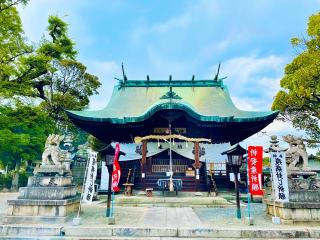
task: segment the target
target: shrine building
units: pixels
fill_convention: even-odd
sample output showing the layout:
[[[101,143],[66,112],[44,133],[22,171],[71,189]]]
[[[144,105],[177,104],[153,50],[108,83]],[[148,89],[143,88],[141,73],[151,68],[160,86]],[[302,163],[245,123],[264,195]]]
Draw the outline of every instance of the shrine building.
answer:
[[[225,157],[220,154],[233,145],[260,131],[273,121],[278,116],[278,111],[267,111],[263,112],[239,110],[232,101],[227,88],[223,83],[223,79],[217,77],[212,80],[185,80],[172,80],[171,75],[169,80],[142,80],[128,80],[125,76],[114,88],[110,101],[104,109],[95,111],[66,111],[69,117],[75,125],[113,147],[116,141],[120,143],[120,149],[125,155],[120,155],[120,164],[122,171],[120,185],[126,182],[129,171],[133,175],[134,189],[152,188],[157,191],[158,185],[158,180],[168,177],[168,172],[173,172],[173,177],[182,181],[182,191],[207,191],[207,174],[210,173],[215,178],[218,188],[230,188],[230,182]]]

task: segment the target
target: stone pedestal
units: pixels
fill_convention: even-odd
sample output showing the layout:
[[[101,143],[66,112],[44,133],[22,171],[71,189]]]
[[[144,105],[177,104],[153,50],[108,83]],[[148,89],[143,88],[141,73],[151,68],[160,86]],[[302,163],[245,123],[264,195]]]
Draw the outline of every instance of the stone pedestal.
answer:
[[[280,217],[282,223],[289,224],[307,222],[319,222],[320,224],[320,202],[316,203],[300,202],[275,202],[275,208],[272,200],[267,200],[265,201],[267,208],[267,213],[275,217],[274,210],[275,209],[276,216]]]
[[[65,222],[71,214],[77,211],[79,206],[80,198],[77,194],[75,186],[72,183],[72,177],[69,171],[62,167],[54,166],[42,166],[35,171],[35,175],[29,178],[27,187],[21,187],[19,190],[19,195],[17,199],[7,201],[8,206],[7,213],[5,220],[6,223],[21,223],[30,222],[34,223],[43,222],[50,223]]]
[[[287,223],[316,222],[320,222],[320,179],[316,179],[316,173],[312,172],[303,172],[292,172],[288,174],[289,176],[288,180],[289,188],[289,202],[278,202],[276,201],[274,205],[273,199],[265,199],[267,213],[273,216],[277,216],[281,218],[281,223]]]

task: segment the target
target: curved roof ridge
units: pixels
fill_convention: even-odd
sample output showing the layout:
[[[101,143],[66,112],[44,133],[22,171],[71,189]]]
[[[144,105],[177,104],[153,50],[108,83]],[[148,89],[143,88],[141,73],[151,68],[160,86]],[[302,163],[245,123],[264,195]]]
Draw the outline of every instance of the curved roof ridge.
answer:
[[[277,115],[279,111],[267,111],[263,112],[253,111],[246,111],[238,109],[233,102],[226,86],[222,85],[218,87],[214,85],[191,86],[169,85],[179,81],[165,81],[166,86],[150,86],[150,81],[143,81],[143,84],[149,84],[149,87],[137,86],[123,87],[115,86],[111,97],[106,107],[100,110],[92,111],[68,111],[68,115],[72,118],[88,121],[108,122],[112,123],[123,124],[143,121],[149,118],[158,111],[165,110],[180,110],[184,111],[190,116],[200,121],[227,122],[247,122],[261,120],[274,119]],[[200,82],[200,79],[195,81],[183,81],[186,82]],[[134,81],[130,79],[126,84]],[[142,81],[138,81],[140,85]],[[215,82],[211,80],[210,83]]]

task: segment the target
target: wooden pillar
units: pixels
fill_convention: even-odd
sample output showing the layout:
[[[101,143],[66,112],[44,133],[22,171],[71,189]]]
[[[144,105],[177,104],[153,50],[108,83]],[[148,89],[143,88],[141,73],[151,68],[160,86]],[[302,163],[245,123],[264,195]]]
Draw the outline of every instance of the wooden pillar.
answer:
[[[196,187],[195,191],[199,191],[200,179],[200,169],[202,164],[200,162],[200,158],[199,153],[200,149],[199,142],[194,142],[194,157],[195,161],[194,165],[193,165],[196,171],[195,181]]]
[[[147,147],[147,141],[143,141],[142,143],[141,152],[142,150],[141,166],[141,178],[142,188],[145,188],[145,181],[146,167],[146,163]]]

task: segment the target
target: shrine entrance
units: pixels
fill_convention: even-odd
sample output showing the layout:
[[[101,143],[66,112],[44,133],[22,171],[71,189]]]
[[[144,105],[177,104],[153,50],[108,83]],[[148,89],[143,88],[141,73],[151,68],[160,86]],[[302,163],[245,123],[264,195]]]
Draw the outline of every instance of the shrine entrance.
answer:
[[[172,151],[172,170],[174,179],[180,179],[182,183],[182,187],[181,191],[206,191],[207,187],[206,184],[206,173],[205,164],[203,164],[199,170],[199,179],[197,179],[196,174],[196,170],[193,166],[195,162],[193,159],[189,159],[182,156]],[[160,189],[156,182],[160,179],[170,178],[170,161],[168,157],[168,152],[167,150],[151,157],[147,158],[146,163],[145,173],[145,177],[142,182],[143,186],[146,188]]]

